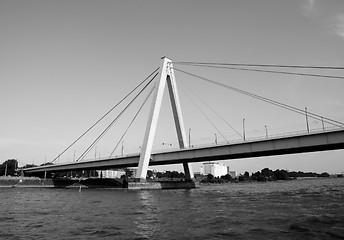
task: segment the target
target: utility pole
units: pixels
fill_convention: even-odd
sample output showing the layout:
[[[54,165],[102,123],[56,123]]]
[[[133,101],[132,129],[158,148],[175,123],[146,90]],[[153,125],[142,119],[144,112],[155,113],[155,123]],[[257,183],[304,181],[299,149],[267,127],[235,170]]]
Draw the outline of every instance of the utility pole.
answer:
[[[307,107],[305,107],[306,120],[307,130],[308,134],[310,132],[309,129],[308,118]]]
[[[122,141],[121,155],[123,156],[124,154],[124,141]]]
[[[5,166],[5,178],[7,175],[7,163]]]
[[[217,134],[215,132],[215,143],[217,146],[218,141],[217,143]]]

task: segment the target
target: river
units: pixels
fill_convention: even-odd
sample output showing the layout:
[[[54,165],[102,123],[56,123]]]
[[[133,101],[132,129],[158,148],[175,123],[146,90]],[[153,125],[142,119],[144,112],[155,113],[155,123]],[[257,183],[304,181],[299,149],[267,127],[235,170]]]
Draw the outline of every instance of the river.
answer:
[[[259,183],[203,184],[198,189],[184,190],[141,190],[137,191],[124,189],[82,189],[80,193],[78,189],[30,188],[0,188],[0,239],[236,239],[344,239],[344,178],[329,178],[325,179],[283,181]]]

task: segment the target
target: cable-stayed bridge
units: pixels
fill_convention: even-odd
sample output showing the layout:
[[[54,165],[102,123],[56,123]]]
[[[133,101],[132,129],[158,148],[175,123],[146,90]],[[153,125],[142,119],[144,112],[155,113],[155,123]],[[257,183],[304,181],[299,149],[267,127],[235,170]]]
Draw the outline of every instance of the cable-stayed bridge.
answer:
[[[236,88],[226,85],[174,67],[171,60],[164,57],[159,68],[154,71],[121,101],[103,116],[53,160],[53,162],[69,149],[103,119],[125,99],[137,89],[138,93],[111,123],[101,133],[75,162],[31,168],[23,170],[28,173],[35,173],[65,171],[110,169],[130,167],[138,167],[136,178],[138,181],[146,178],[148,166],[183,163],[186,178],[193,178],[193,172],[189,163],[217,160],[237,159],[255,157],[333,150],[344,149],[344,124],[340,122],[285,104]],[[235,130],[242,140],[238,141],[229,141],[219,132],[226,141],[204,146],[192,146],[187,146],[187,140],[180,101],[174,71],[178,71],[185,74],[245,95],[250,97],[291,111],[305,116],[307,120],[307,131],[279,136],[267,136],[262,139],[249,139],[245,137],[245,130],[242,134]],[[112,157],[113,151],[109,157],[95,160],[82,161],[88,152],[93,148],[131,104],[150,84],[154,85],[117,144],[114,150],[116,149],[148,99],[152,95],[152,104],[140,154]],[[160,152],[153,152],[152,148],[158,121],[164,90],[167,84],[179,147],[178,149]],[[344,77],[329,75],[324,75],[271,70],[251,69],[252,66],[282,68],[287,66],[274,65],[227,64],[179,62],[181,64],[196,66],[220,68],[281,74],[302,75],[300,76],[335,78],[340,79]],[[322,122],[323,128],[318,131],[309,131],[308,118],[312,118]],[[299,68],[316,68],[343,69],[334,67],[288,66]],[[325,128],[324,123],[331,124],[332,128]]]

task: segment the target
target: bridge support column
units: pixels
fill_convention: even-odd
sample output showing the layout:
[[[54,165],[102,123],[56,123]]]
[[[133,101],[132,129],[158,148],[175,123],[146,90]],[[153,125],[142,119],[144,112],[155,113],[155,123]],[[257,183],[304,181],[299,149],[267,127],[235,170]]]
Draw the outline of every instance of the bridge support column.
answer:
[[[158,78],[159,79],[156,88],[150,112],[145,135],[140,156],[138,168],[136,176],[136,181],[145,181],[150,160],[151,156],[152,148],[156,130],[159,115],[163,96],[165,87],[167,82],[170,97],[174,119],[179,145],[180,148],[184,148],[186,141],[186,137],[182,115],[180,103],[173,70],[172,61],[165,57],[163,57]],[[188,163],[183,163],[186,178],[191,179],[193,178],[193,173],[191,167]]]

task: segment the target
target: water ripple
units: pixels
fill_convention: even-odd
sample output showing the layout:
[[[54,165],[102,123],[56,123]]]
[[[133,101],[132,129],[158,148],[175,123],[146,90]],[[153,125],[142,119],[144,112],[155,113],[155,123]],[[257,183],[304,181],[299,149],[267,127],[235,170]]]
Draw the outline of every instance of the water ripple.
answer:
[[[54,189],[0,188],[0,238],[5,239],[135,239],[280,239],[344,239],[344,179],[325,179],[323,180],[311,180],[259,183],[246,183],[215,185],[202,185],[199,189],[187,190],[155,191],[116,191],[93,189],[85,189],[80,193],[74,189]]]

